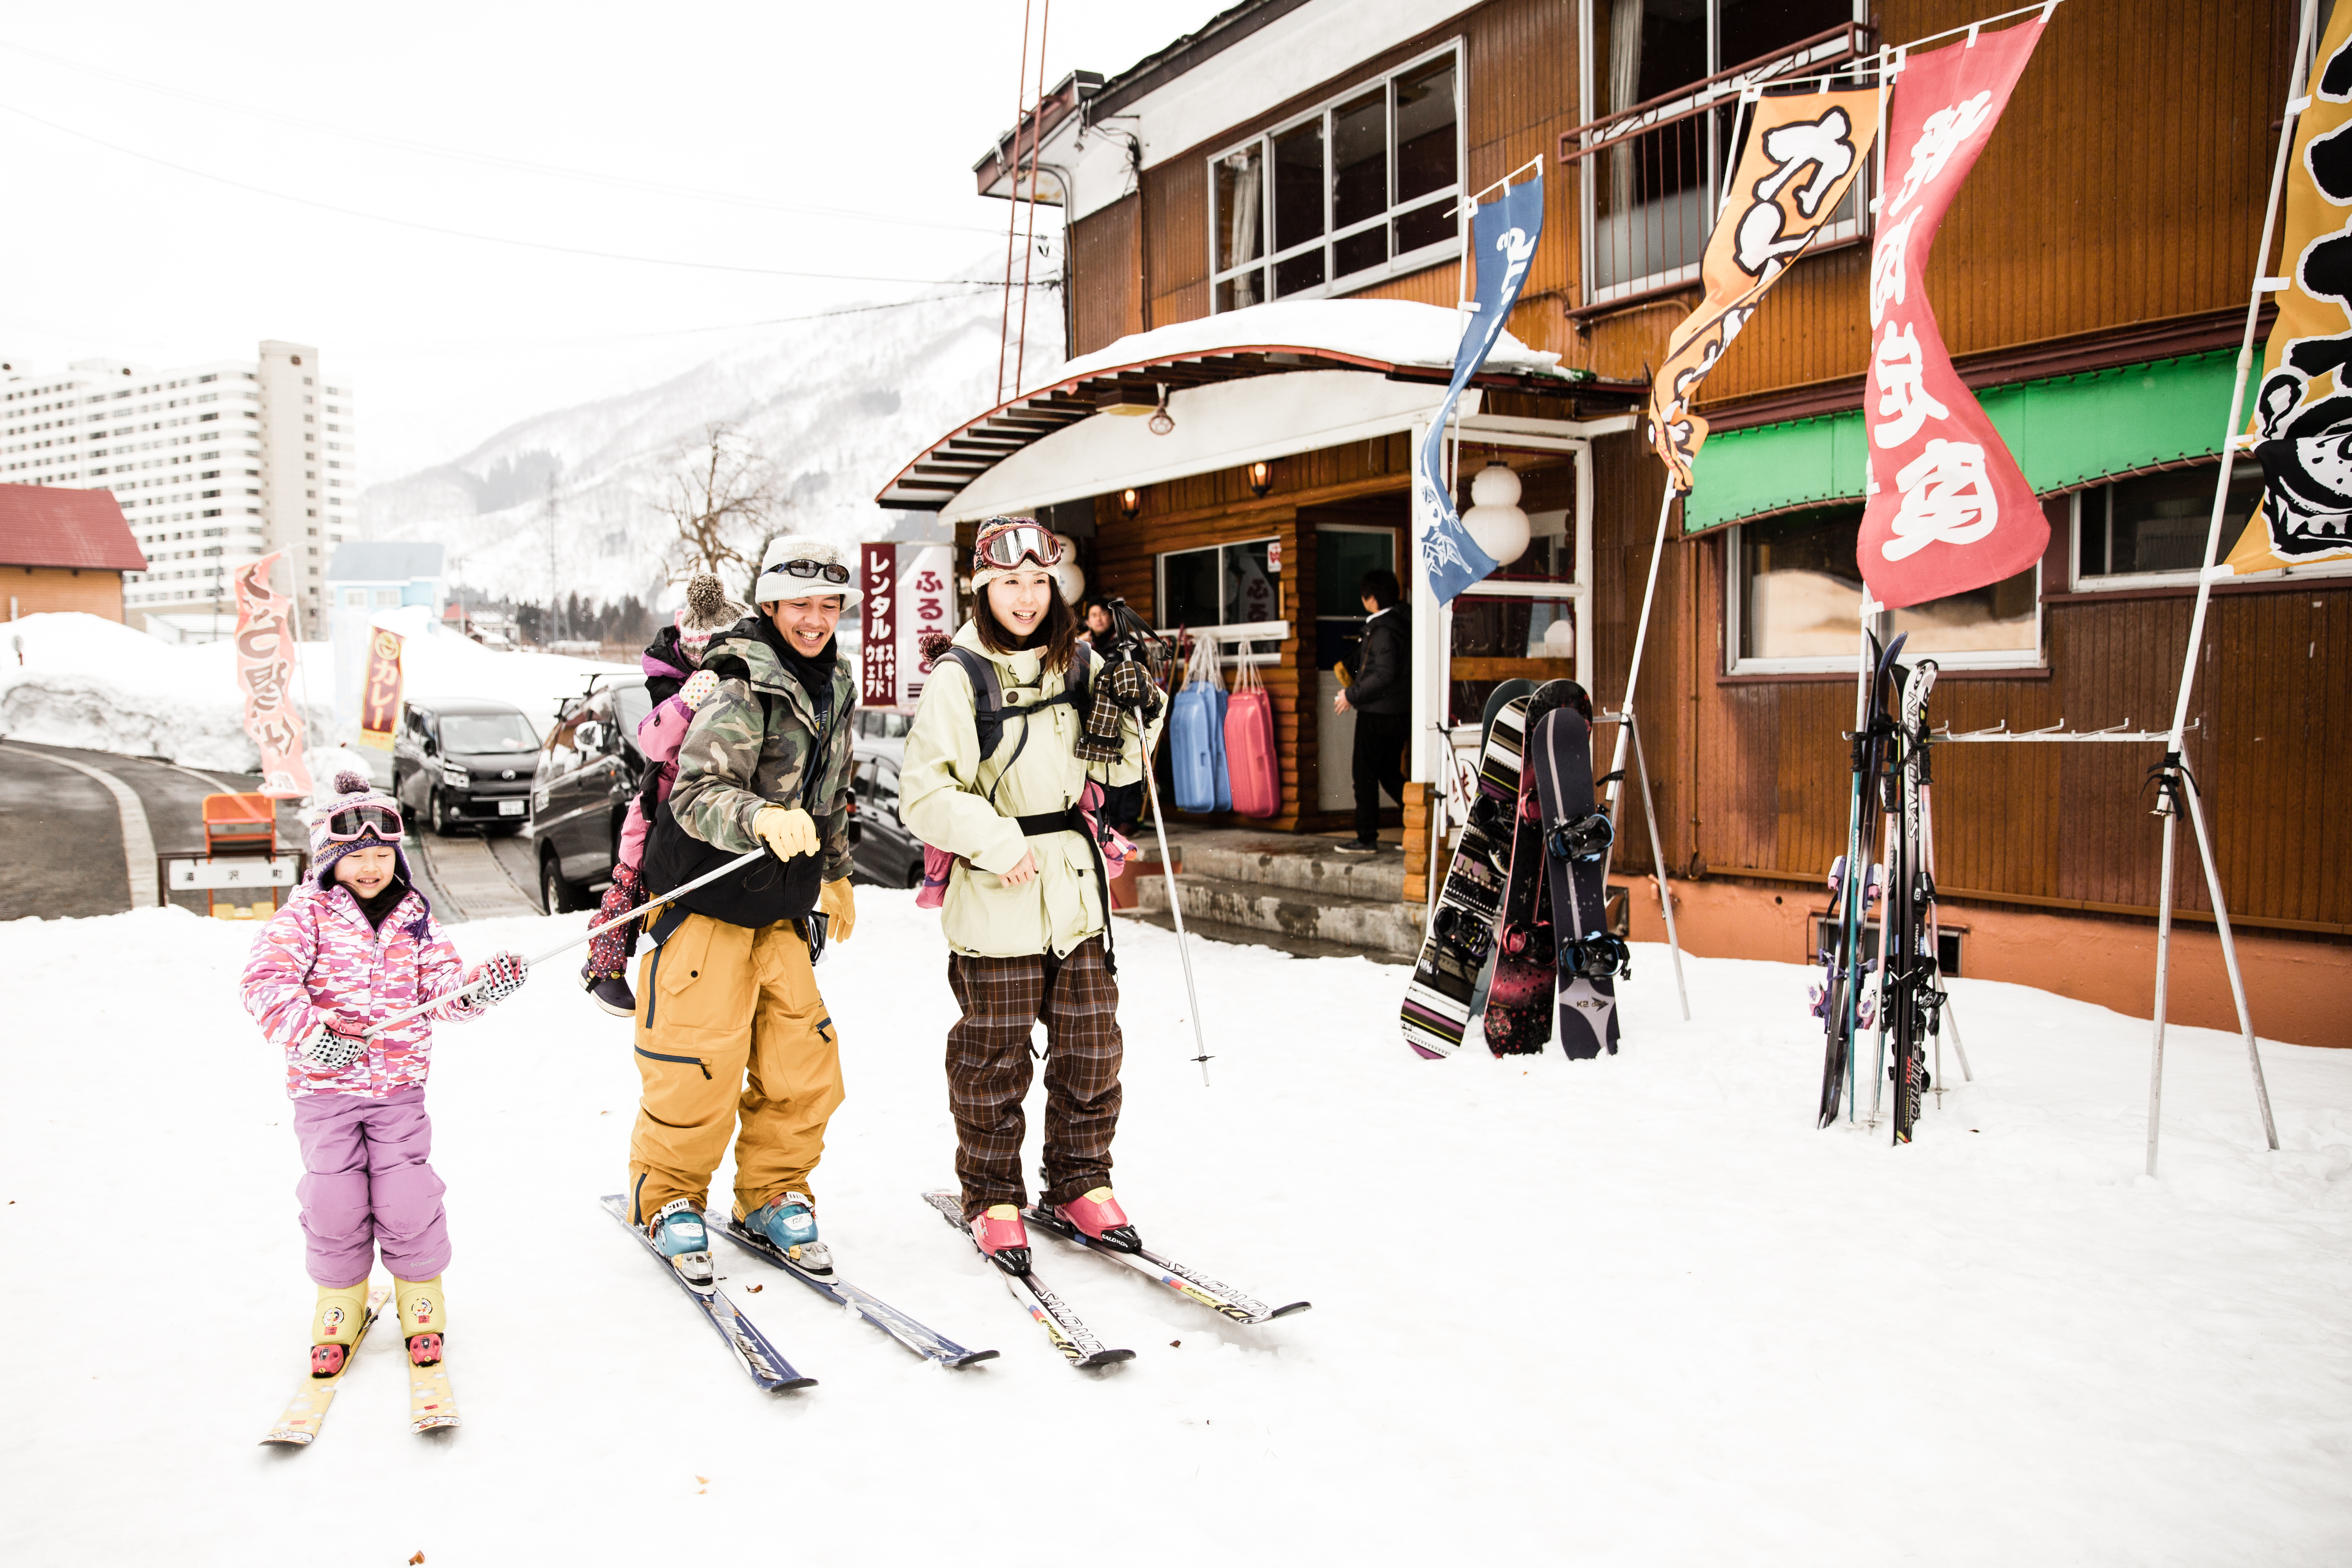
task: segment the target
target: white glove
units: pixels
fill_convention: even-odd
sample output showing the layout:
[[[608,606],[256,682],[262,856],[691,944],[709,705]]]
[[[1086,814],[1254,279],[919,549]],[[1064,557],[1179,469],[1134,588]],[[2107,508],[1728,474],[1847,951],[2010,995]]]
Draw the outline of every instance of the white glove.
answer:
[[[486,982],[471,997],[477,1005],[487,1007],[519,991],[528,978],[528,965],[520,956],[510,952],[500,952],[468,971],[464,978],[467,984]]]
[[[322,1069],[339,1070],[365,1056],[369,1043],[363,1037],[336,1033],[331,1027],[322,1026],[316,1037],[302,1047],[299,1052],[307,1061]]]

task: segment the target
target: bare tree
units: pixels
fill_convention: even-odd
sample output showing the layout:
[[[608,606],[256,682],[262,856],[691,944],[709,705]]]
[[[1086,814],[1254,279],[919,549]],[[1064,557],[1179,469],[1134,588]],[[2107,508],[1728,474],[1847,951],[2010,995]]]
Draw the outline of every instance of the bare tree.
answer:
[[[672,583],[702,572],[747,582],[758,570],[759,553],[776,531],[771,521],[788,505],[772,464],[740,429],[731,423],[715,422],[706,426],[699,440],[682,443],[665,491],[654,504],[670,521],[675,535],[664,560]]]

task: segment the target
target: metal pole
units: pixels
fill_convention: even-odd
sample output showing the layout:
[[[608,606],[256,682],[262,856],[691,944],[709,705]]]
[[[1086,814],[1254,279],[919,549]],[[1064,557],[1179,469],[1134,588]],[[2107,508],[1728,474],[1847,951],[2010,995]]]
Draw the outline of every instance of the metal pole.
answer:
[[[1658,889],[1684,1020],[1689,1022],[1691,1016],[1683,972],[1677,930],[1665,876],[1662,847],[1651,805],[1653,799],[1638,731],[1631,713],[1622,715],[1622,732],[1630,734],[1637,775],[1642,784],[1645,822],[1653,855],[1654,879]]]
[[[2220,941],[2242,1037],[2245,1041],[2268,1147],[2274,1152],[2280,1147],[2227,911],[2195,784],[2186,767],[2180,774],[2214,911]]]
[[[764,847],[748,852],[675,889],[671,889],[551,949],[525,960],[526,966],[534,967],[581,945],[655,909],[730,873],[769,853]],[[478,990],[488,982],[477,982],[394,1016],[366,1030],[361,1037],[373,1037],[396,1026]]]
[[[1921,796],[1923,863],[1933,887],[1935,881],[1936,868],[1932,816],[1931,786],[1922,786]],[[1942,1020],[1949,1026],[1953,1042],[1966,1081],[1973,1081],[1972,1070],[1952,1012],[1949,994],[1947,990],[1941,1012]],[[1937,954],[1940,959],[1940,928],[1939,903],[1931,900],[1929,907],[1929,931]],[[1941,1085],[1940,1052],[1941,1030],[1937,1034],[1937,1083]]]
[[[1192,1014],[1203,1086],[1209,1087],[1206,1049],[1197,991],[1190,962],[1179,894],[1164,830],[1164,823],[1157,792],[1150,746],[1142,748],[1142,771],[1150,799],[1156,839],[1159,847]],[[1140,739],[1148,742],[1150,736],[1139,714],[1136,717]]]
[[[2168,967],[2168,946],[2170,934],[2176,821],[2175,814],[2168,812],[2163,823],[2158,910],[2158,957],[2154,1000],[2154,1023],[2146,1164],[2146,1173],[2152,1177],[2157,1173]]]
[[[2301,111],[2307,107],[2306,73],[2316,25],[2316,0],[2304,0],[2298,42],[2282,121],[2251,294],[2234,372],[2230,415],[2223,435],[2221,457],[2173,720],[2168,735],[2166,764],[2186,780],[2187,770],[2180,763],[2195,670],[2202,641],[2243,406],[2243,384],[2253,364],[2252,349],[2286,172]],[[2155,1174],[2168,978],[2175,823],[2165,796],[2159,793],[2158,810],[2165,813],[2157,974],[2155,983],[2147,1173]],[[2231,944],[2223,938],[2234,990],[2239,992],[2242,1021],[2246,1017]],[[2221,908],[2218,882],[2209,871],[2217,911]],[[2211,865],[2200,818],[2198,826],[2200,847]],[[2263,1096],[2266,1128],[2270,1128],[2266,1092]]]

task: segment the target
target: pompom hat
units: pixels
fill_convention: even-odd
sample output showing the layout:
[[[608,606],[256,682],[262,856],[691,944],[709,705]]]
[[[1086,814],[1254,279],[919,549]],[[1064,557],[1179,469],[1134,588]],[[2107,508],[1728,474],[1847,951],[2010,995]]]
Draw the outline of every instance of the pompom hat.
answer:
[[[335,774],[332,795],[319,802],[310,815],[311,859],[315,883],[323,889],[332,885],[332,868],[346,855],[356,849],[375,847],[390,847],[394,851],[396,872],[401,880],[415,885],[401,845],[388,844],[370,834],[354,840],[335,840],[329,836],[329,824],[335,814],[355,807],[372,805],[397,814],[401,809],[394,797],[374,789],[366,775],[355,770],[345,770]]]
[[[677,615],[677,633],[680,648],[698,662],[713,637],[752,613],[748,606],[730,597],[718,575],[703,572],[688,580],[684,605]]]

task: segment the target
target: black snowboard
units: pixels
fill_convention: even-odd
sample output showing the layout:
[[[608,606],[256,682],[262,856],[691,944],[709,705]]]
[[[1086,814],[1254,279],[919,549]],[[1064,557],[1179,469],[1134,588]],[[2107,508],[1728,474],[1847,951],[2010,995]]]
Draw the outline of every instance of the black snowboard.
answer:
[[[1549,713],[1534,726],[1526,752],[1541,805],[1548,881],[1557,942],[1559,1036],[1564,1054],[1571,1059],[1591,1059],[1617,1052],[1620,1036],[1613,982],[1630,971],[1624,943],[1606,930],[1606,855],[1613,836],[1608,816],[1597,811],[1591,760],[1589,698],[1570,682],[1575,698]]]
[[[1509,706],[1521,714],[1523,758],[1519,770],[1516,817],[1507,845],[1507,879],[1497,933],[1494,973],[1484,1015],[1487,1044],[1496,1056],[1539,1053],[1551,1036],[1557,944],[1548,893],[1541,815],[1532,770],[1524,764],[1525,737],[1533,735],[1543,719],[1562,705],[1583,698],[1582,689],[1570,681],[1556,680],[1539,687],[1532,695]]]

